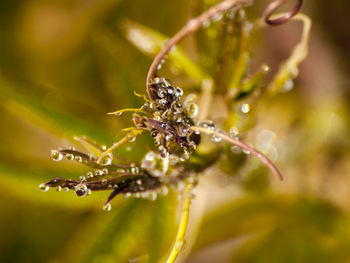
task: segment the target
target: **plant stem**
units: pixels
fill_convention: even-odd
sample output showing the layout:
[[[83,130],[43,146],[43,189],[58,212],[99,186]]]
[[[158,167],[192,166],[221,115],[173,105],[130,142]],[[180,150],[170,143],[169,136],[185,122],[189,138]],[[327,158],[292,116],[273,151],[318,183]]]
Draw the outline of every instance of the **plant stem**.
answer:
[[[189,211],[191,200],[190,192],[192,187],[192,185],[191,184],[187,184],[184,194],[184,199],[182,205],[182,213],[179,227],[176,239],[174,245],[170,254],[166,262],[167,263],[173,263],[178,255],[184,247],[185,245],[185,240],[184,238],[188,224],[189,216]]]
[[[195,18],[189,20],[186,25],[171,38],[163,48],[157,55],[153,61],[149,69],[146,80],[146,84],[148,96],[152,98],[149,86],[151,84],[151,80],[155,77],[157,69],[166,55],[170,52],[172,48],[176,45],[184,38],[191,33],[195,32],[201,27],[203,23],[208,21],[212,19],[217,15],[226,11],[236,5],[243,4],[247,4],[253,2],[253,0],[226,0],[212,7],[206,12]]]
[[[111,153],[116,149],[127,142],[128,142],[133,139],[139,134],[143,132],[143,130],[135,130],[131,132],[130,132],[119,141],[113,144],[110,148],[103,152],[97,161],[97,163],[101,163],[104,158]]]
[[[281,180],[283,180],[283,177],[279,171],[273,163],[262,153],[246,143],[239,140],[232,139],[231,137],[222,132],[217,131],[202,127],[194,126],[193,125],[190,129],[195,132],[202,132],[208,134],[212,134],[218,136],[224,140],[243,149],[248,151],[253,155],[255,156],[263,163]]]

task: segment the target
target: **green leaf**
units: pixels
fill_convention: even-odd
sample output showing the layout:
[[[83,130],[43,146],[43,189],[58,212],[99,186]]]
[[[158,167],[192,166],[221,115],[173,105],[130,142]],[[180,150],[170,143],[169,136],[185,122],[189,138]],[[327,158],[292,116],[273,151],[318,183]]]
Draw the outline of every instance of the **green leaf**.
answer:
[[[235,100],[239,100],[243,99],[247,97],[251,94],[257,89],[261,87],[267,71],[268,71],[268,67],[265,65],[264,65],[254,74],[243,83],[239,93],[238,93],[236,98],[235,96]]]
[[[261,197],[251,196],[237,200],[215,211],[204,218],[195,246],[195,251],[217,242],[240,237],[250,234],[262,234],[266,233],[268,237],[279,231],[283,234],[282,230],[292,235],[294,231],[312,231],[307,235],[313,235],[316,240],[318,235],[324,235],[336,239],[338,235],[342,235],[345,240],[350,240],[350,233],[348,229],[349,221],[348,215],[332,205],[326,202],[302,196],[272,195],[266,195]],[[265,244],[268,240],[264,240],[260,245]],[[274,244],[278,244],[277,240]],[[252,262],[248,260],[246,262]]]
[[[175,218],[176,206],[177,198],[173,193],[165,197],[160,197],[155,201],[148,201],[140,199],[125,199],[121,197],[115,199],[112,204],[112,209],[110,212],[101,214],[87,220],[71,239],[61,254],[61,261],[69,260],[71,262],[127,262],[132,259],[150,262],[157,262],[168,254],[176,231]],[[114,206],[117,201],[117,207]]]
[[[31,93],[27,87],[30,83],[25,83],[18,81],[12,81],[2,77],[0,80],[0,86],[2,91],[0,97],[3,101],[3,106],[10,112],[19,118],[31,123],[36,124],[39,128],[43,128],[53,134],[60,136],[64,134],[72,138],[75,135],[85,135],[102,143],[113,143],[113,135],[105,128],[101,128],[87,121],[81,119],[71,114],[44,103],[42,94],[40,95],[34,93],[32,87]]]
[[[153,57],[162,49],[168,38],[160,33],[147,27],[141,25],[133,21],[128,19],[124,19],[120,24],[126,38],[137,48],[143,53],[149,56]],[[202,69],[188,58],[180,48],[177,47],[169,53],[168,57],[173,66],[177,67],[185,73],[190,77],[200,82],[205,78],[206,74]]]

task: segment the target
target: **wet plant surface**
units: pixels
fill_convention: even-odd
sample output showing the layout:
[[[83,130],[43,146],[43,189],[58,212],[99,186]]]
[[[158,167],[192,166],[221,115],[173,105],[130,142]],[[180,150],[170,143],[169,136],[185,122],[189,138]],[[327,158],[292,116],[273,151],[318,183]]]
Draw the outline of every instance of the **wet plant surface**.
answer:
[[[323,83],[313,84],[317,76],[327,83],[339,81],[334,75],[335,65],[326,55],[321,68],[328,67],[327,75],[318,74],[308,60],[301,66],[308,54],[314,62],[318,57],[313,48],[321,40],[310,38],[311,19],[299,11],[302,1],[295,1],[285,13],[275,14],[276,10],[285,1],[276,1],[263,6],[253,1],[198,1],[189,3],[153,3],[165,9],[165,14],[152,15],[155,9],[142,1],[138,6],[127,2],[105,1],[82,4],[25,2],[18,10],[9,4],[5,8],[17,14],[18,21],[12,22],[17,30],[12,36],[18,43],[11,48],[8,34],[1,49],[10,51],[1,60],[0,86],[4,127],[11,129],[12,137],[7,134],[2,144],[1,181],[4,188],[1,204],[5,216],[0,217],[3,227],[1,261],[8,262],[175,262],[209,262],[213,258],[220,262],[346,262],[350,235],[346,183],[348,179],[348,111],[345,93],[340,87],[316,91]],[[170,14],[179,14],[166,24],[160,22]],[[326,53],[332,51],[322,45],[317,47]],[[54,162],[48,160],[49,148]]]

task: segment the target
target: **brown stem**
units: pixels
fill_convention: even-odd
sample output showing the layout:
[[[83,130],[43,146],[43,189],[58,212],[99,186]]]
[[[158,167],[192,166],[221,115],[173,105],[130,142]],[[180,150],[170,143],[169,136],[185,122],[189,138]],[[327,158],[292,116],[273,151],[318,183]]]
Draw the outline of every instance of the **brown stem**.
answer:
[[[242,141],[233,139],[229,136],[222,132],[220,132],[206,128],[203,127],[193,126],[189,128],[195,132],[203,132],[207,134],[212,134],[218,136],[224,140],[243,149],[248,151],[253,155],[255,156],[263,163],[281,180],[283,180],[283,176],[282,175],[273,163],[262,153],[246,143]]]
[[[291,18],[297,14],[302,6],[303,0],[297,0],[297,1],[295,5],[289,12],[278,18],[274,19],[270,19],[271,16],[277,8],[284,4],[285,0],[276,0],[268,5],[263,14],[264,20],[267,24],[272,25],[280,25],[286,22]]]
[[[233,6],[241,4],[247,4],[253,2],[253,0],[226,0],[212,7],[206,12],[195,18],[189,20],[187,24],[170,39],[163,48],[157,55],[154,59],[149,69],[146,80],[146,84],[148,96],[152,99],[152,95],[150,91],[149,85],[151,84],[151,80],[156,76],[156,72],[159,65],[166,55],[170,52],[172,48],[176,45],[184,38],[191,33],[196,31],[200,28],[202,24],[212,19],[217,15],[226,11],[232,8]]]

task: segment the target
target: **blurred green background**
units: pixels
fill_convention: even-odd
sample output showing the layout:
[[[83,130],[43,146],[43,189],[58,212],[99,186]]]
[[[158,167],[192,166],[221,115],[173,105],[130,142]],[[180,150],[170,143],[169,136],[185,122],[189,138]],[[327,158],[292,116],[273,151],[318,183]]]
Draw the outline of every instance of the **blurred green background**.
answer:
[[[144,54],[127,40],[126,18],[170,37],[185,24],[190,14],[190,2],[179,0],[146,0],[133,1],[111,0],[1,0],[0,5],[0,118],[2,123],[0,131],[0,262],[157,262],[167,256],[175,237],[178,220],[177,192],[173,192],[154,201],[115,198],[110,213],[102,211],[101,206],[108,193],[102,192],[83,198],[76,197],[74,193],[40,192],[38,185],[55,177],[76,178],[88,170],[66,160],[58,164],[50,160],[49,151],[59,147],[80,146],[72,139],[76,135],[85,135],[102,144],[109,145],[122,136],[120,130],[131,125],[130,114],[118,118],[107,116],[107,112],[129,107],[139,107],[143,101],[133,95],[133,90],[145,94],[145,78],[152,58]],[[300,73],[292,90],[278,95],[263,104],[257,113],[254,127],[246,133],[246,140],[255,146],[263,136],[275,136],[269,154],[284,175],[286,180],[280,183],[263,168],[241,170],[242,177],[221,175],[215,170],[207,171],[207,176],[200,177],[192,207],[186,248],[178,262],[350,262],[350,158],[349,93],[350,30],[347,23],[349,3],[344,0],[334,2],[323,0],[319,1],[305,1],[302,11],[312,18],[313,26],[310,38],[308,57],[300,67]],[[280,27],[264,28],[254,40],[252,58],[269,64],[272,72],[276,72],[279,63],[287,58],[300,36],[300,23],[291,23]],[[141,136],[136,142],[120,149],[122,156],[137,160],[147,151],[151,141],[148,136]],[[165,64],[163,73],[182,86],[186,92],[194,86],[192,78],[174,66],[169,67]],[[196,64],[201,65],[192,39],[185,40],[181,47]],[[269,2],[259,1],[249,9],[249,17],[257,18]]]

